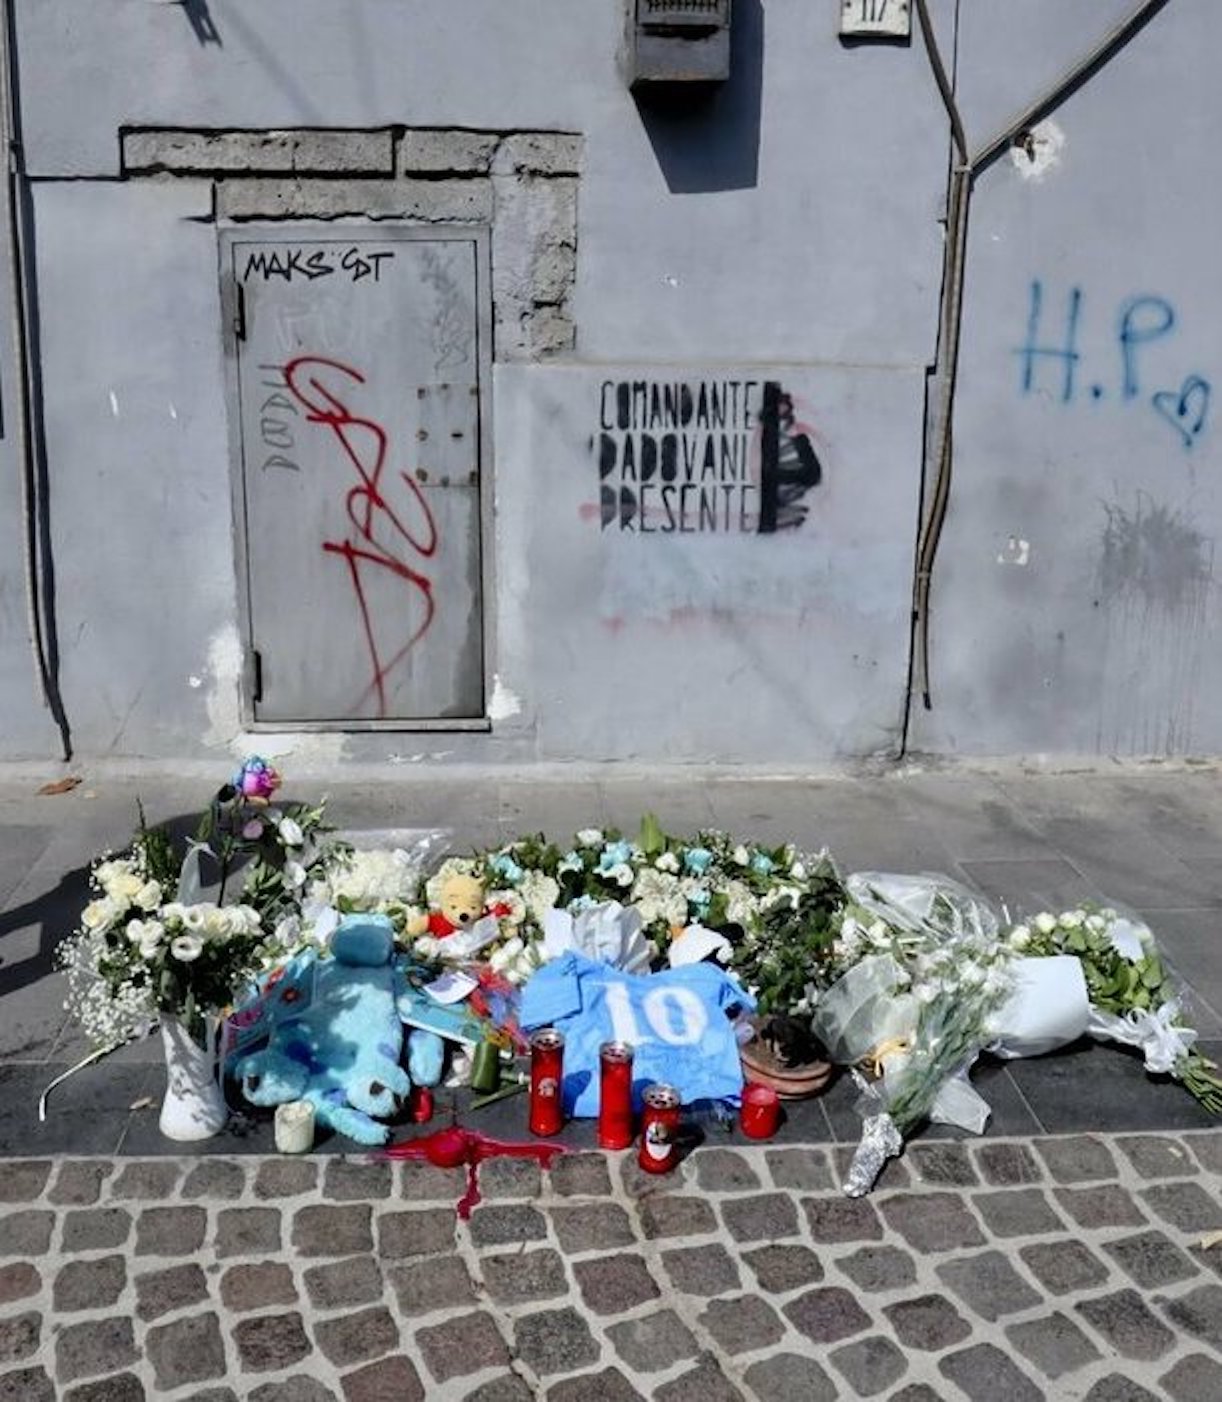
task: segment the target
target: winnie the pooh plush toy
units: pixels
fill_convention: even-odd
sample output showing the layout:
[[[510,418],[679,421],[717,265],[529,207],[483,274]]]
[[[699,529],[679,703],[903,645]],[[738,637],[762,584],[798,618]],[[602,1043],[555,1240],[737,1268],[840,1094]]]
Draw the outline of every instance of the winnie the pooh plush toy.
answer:
[[[394,953],[393,926],[387,916],[362,914],[345,916],[330,938],[330,958],[318,958],[312,950],[292,960],[279,980],[263,989],[260,1019],[268,1034],[267,1047],[236,1059],[231,1072],[252,1105],[270,1106],[301,1099],[313,1104],[318,1122],[364,1145],[385,1144],[390,1131],[380,1120],[395,1115],[414,1084],[432,1086],[440,1082],[444,1046],[436,1033],[415,1029],[408,1038],[408,1070],[400,1065],[404,1034],[396,999],[406,986]]]
[[[453,873],[445,878],[441,888],[438,908],[425,915],[421,913],[408,922],[407,933],[413,937],[424,935],[442,938],[463,930],[468,930],[485,912],[485,888],[478,878],[460,873]]]

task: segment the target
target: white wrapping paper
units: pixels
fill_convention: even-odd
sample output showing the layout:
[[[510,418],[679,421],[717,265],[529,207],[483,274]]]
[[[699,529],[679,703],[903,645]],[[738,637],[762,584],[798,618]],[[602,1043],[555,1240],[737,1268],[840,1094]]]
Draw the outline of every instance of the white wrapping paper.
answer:
[[[653,948],[643,934],[641,912],[634,906],[625,907],[618,902],[605,902],[582,911],[575,916],[556,908],[547,910],[544,921],[544,949],[549,960],[573,949],[594,961],[605,963],[628,972],[646,972],[653,956]]]
[[[1087,1032],[1091,1013],[1088,992],[1080,961],[1073,954],[1015,960],[1014,968],[1015,986],[1009,998],[992,1016],[991,1028],[997,1038],[986,1047],[990,1053],[1006,1060],[1042,1055],[1072,1042]]]

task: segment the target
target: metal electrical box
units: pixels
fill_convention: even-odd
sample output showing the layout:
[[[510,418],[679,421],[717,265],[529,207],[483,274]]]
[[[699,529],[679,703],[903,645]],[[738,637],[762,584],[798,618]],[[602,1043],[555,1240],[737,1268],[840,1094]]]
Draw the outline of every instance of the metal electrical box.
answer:
[[[630,9],[629,60],[629,81],[631,86],[693,82],[706,83],[725,81],[730,75],[731,0],[629,0]]]

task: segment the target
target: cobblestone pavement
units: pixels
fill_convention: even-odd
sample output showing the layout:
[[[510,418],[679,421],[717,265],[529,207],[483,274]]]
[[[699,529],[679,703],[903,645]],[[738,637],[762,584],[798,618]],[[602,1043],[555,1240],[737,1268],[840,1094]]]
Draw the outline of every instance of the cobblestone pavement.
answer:
[[[462,1172],[358,1157],[64,1158],[7,1160],[0,1169],[0,1399],[119,1402],[141,1397],[368,1402],[423,1398],[579,1402],[634,1398],[808,1402],[856,1396],[918,1402],[936,1399],[1208,1402],[1222,1396],[1222,1244],[1207,1244],[1222,1227],[1222,1130],[913,1144],[870,1198],[849,1202],[835,1187],[847,1148],[702,1146],[668,1178],[642,1175],[631,1155],[569,1154],[545,1174],[524,1160],[492,1160],[480,1169],[484,1199],[466,1224],[455,1219]]]

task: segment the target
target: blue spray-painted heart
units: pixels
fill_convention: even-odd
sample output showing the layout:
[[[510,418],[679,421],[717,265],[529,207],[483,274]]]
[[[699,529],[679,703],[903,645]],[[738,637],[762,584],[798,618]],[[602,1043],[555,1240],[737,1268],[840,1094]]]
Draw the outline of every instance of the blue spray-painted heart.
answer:
[[[1179,392],[1172,390],[1158,391],[1152,397],[1152,404],[1157,413],[1162,417],[1181,435],[1185,448],[1191,448],[1204,426],[1208,411],[1211,392],[1210,383],[1199,376],[1193,375],[1186,378]]]

